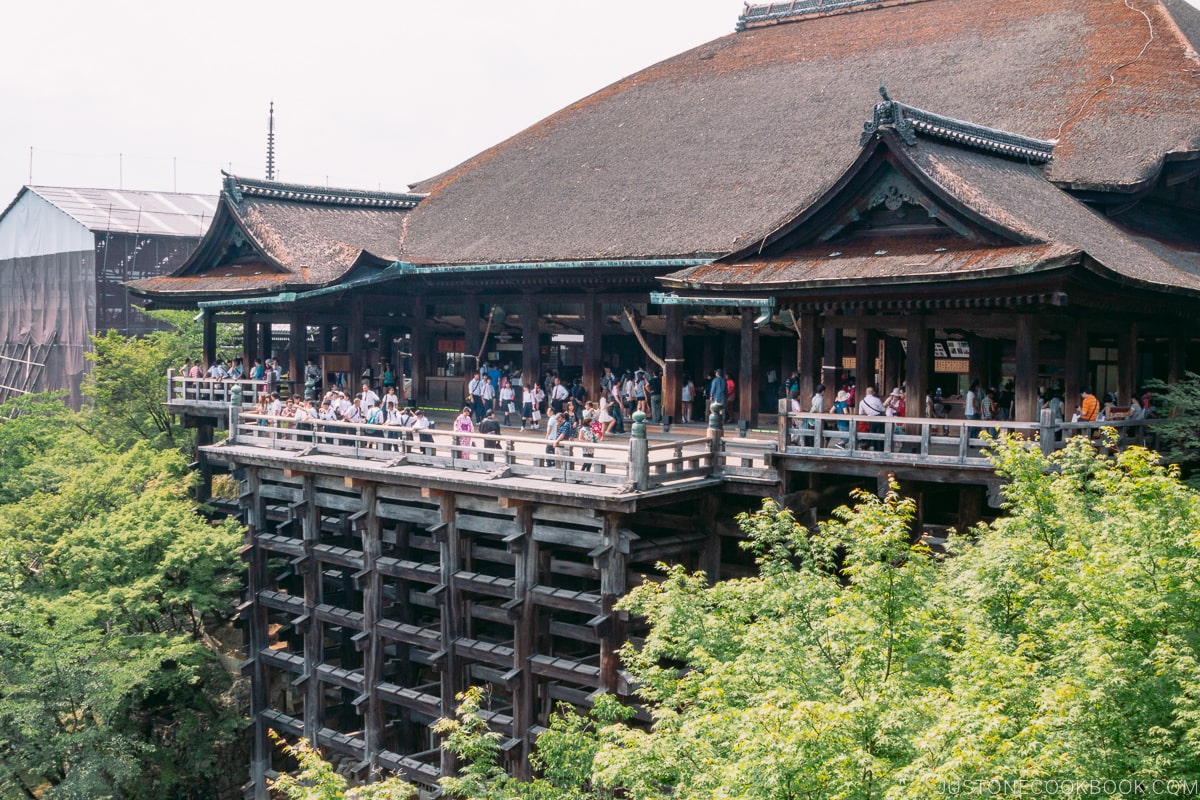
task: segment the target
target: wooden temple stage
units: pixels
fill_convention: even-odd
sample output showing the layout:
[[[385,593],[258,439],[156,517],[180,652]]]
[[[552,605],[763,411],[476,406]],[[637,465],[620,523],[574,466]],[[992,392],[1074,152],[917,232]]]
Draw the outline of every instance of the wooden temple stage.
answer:
[[[525,773],[531,746],[558,702],[587,708],[599,691],[633,699],[617,655],[622,644],[640,633],[637,623],[613,608],[630,586],[662,576],[660,561],[705,570],[712,579],[748,574],[750,566],[732,519],[769,496],[787,505],[808,525],[831,506],[846,503],[851,485],[885,488],[894,479],[921,496],[923,486],[943,483],[959,493],[963,524],[978,520],[986,496],[997,502],[997,480],[983,453],[982,429],[945,419],[884,418],[881,433],[859,433],[855,417],[781,413],[775,431],[728,436],[717,413],[703,426],[663,433],[636,414],[630,435],[591,445],[575,442],[548,455],[542,434],[461,435],[438,427],[426,432],[333,422],[302,425],[253,413],[254,383],[171,378],[167,406],[191,425],[229,427],[225,441],[201,448],[205,471],[229,470],[240,482],[239,510],[247,526],[248,597],[243,607],[256,739],[254,784],[270,774],[268,728],[305,737],[366,771],[391,770],[430,788],[450,765],[429,726],[454,712],[456,696],[470,684],[491,686],[487,720],[502,735],[511,770]],[[1055,446],[1082,426],[991,423]],[[1130,442],[1145,436],[1143,423],[1125,431]]]

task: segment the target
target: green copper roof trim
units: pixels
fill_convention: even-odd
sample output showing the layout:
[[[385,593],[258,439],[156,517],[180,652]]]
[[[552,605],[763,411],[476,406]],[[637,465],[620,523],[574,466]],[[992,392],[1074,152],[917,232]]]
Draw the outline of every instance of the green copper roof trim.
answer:
[[[216,309],[262,305],[280,304],[294,302],[298,295],[294,292],[285,292],[272,296],[265,296],[242,298],[234,298],[222,300],[203,301],[197,302],[197,307],[201,309]]]
[[[575,269],[621,267],[631,268],[646,267],[675,269],[710,264],[717,256],[680,259],[647,259],[533,262],[431,266],[422,266],[397,260],[376,274],[354,280],[302,292],[287,292],[272,296],[204,301],[197,304],[200,309],[244,308],[260,305],[278,305],[341,292],[409,276],[435,276],[441,274],[538,269]]]

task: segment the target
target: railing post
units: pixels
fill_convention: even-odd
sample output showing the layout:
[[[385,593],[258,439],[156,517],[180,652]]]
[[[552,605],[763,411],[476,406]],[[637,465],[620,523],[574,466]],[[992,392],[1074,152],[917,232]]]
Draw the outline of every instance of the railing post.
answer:
[[[649,488],[649,480],[650,476],[648,442],[646,437],[645,412],[637,411],[632,416],[633,422],[631,430],[630,447],[630,478],[637,490],[644,491]]]
[[[723,431],[724,405],[718,402],[713,402],[710,407],[710,415],[708,421],[708,428],[706,432],[706,437],[709,441],[711,465],[713,473],[718,472],[721,464],[721,454],[723,450]]]
[[[778,439],[777,448],[778,452],[785,452],[789,443],[788,438],[788,427],[789,423],[788,414],[790,407],[790,399],[781,397],[778,401]]]
[[[1040,426],[1039,433],[1040,446],[1043,454],[1048,456],[1054,451],[1055,443],[1055,437],[1053,419],[1053,410],[1049,407],[1041,408],[1039,422]]]
[[[230,443],[236,443],[238,440],[238,418],[241,413],[241,386],[234,384],[233,390],[229,392],[229,439]]]
[[[167,403],[169,404],[173,401],[174,384],[175,372],[173,368],[167,370]]]

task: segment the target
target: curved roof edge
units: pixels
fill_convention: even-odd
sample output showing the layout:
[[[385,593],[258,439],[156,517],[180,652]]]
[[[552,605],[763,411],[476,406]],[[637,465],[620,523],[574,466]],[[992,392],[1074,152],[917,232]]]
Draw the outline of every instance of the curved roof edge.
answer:
[[[314,204],[347,206],[361,208],[398,209],[410,209],[416,207],[427,195],[419,193],[374,192],[362,190],[316,186],[246,178],[222,171],[223,179],[223,191],[236,203],[240,204],[246,196]]]

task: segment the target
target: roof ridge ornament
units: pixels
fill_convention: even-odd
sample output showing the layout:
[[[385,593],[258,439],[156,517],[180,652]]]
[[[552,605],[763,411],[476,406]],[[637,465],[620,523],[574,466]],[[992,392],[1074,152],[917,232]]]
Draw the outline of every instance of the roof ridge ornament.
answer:
[[[241,205],[243,201],[243,196],[238,183],[238,179],[234,175],[221,171],[224,176],[223,181],[223,190],[235,204]]]
[[[879,89],[883,101],[875,105],[872,121],[865,122],[859,145],[864,146],[884,127],[891,127],[907,145],[915,145],[917,134],[945,140],[968,147],[1038,164],[1049,162],[1053,157],[1053,150],[1057,140],[1042,140],[1024,136],[933,113],[891,100],[885,86]]]

